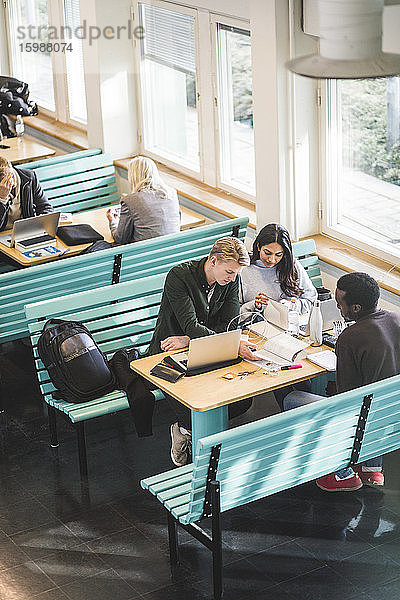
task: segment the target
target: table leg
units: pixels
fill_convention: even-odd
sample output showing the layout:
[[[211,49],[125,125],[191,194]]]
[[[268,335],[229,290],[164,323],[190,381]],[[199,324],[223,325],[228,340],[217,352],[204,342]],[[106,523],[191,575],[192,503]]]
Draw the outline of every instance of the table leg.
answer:
[[[228,427],[228,406],[226,405],[221,407],[203,412],[199,412],[191,411],[192,435],[193,452],[195,452],[198,440],[203,437],[226,430]]]

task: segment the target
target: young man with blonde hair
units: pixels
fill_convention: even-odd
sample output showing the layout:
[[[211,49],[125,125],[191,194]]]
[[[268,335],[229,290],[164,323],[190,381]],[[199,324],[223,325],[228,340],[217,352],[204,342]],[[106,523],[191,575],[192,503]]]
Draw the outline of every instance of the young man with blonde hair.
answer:
[[[226,331],[230,323],[240,312],[238,293],[238,276],[242,268],[249,265],[250,259],[243,242],[233,237],[225,237],[216,241],[208,256],[202,259],[181,263],[170,270],[166,279],[157,322],[149,350],[150,354],[185,348],[191,339]],[[189,460],[191,446],[190,423],[190,413],[188,409],[173,399],[168,399],[179,421],[171,426],[172,445],[171,456],[175,465],[185,465]],[[236,416],[248,410],[251,400],[233,405],[230,411],[230,417]],[[244,358],[258,360],[249,348],[249,343],[241,340],[239,354]]]

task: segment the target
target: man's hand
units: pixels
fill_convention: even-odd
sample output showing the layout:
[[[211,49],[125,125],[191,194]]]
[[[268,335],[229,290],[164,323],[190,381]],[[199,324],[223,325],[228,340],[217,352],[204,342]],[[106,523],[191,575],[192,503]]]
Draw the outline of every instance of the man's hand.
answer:
[[[250,349],[250,348],[254,348],[254,345],[250,342],[243,340],[240,341],[239,350],[239,354],[242,358],[250,360],[258,361],[262,359],[255,355]]]
[[[188,336],[171,336],[161,341],[160,346],[161,346],[161,350],[166,351],[176,350],[185,348],[189,345],[190,339]]]
[[[265,293],[261,292],[259,293],[258,293],[255,299],[255,306],[257,309],[261,309],[264,306],[268,305],[269,301],[269,299],[267,295]]]
[[[108,220],[110,223],[118,220],[119,218],[119,212],[117,211],[113,208],[108,208],[106,212],[106,216]]]

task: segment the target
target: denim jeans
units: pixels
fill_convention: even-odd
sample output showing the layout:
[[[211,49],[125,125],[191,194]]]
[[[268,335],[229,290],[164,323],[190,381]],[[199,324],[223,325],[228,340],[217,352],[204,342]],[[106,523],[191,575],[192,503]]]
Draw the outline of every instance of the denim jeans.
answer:
[[[285,411],[309,404],[325,398],[324,396],[317,395],[307,392],[296,390],[291,392],[284,398],[283,405]],[[382,457],[377,457],[362,463],[363,470],[380,471],[382,468]],[[347,468],[339,469],[335,474],[338,479],[344,479],[355,474],[351,467],[345,467]]]

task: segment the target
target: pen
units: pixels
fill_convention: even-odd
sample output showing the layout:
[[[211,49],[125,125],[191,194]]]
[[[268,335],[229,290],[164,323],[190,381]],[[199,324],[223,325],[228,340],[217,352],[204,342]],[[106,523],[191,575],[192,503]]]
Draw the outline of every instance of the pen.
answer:
[[[302,368],[302,365],[300,364],[292,364],[294,365],[283,366],[282,365],[281,370],[289,370],[293,369]]]

